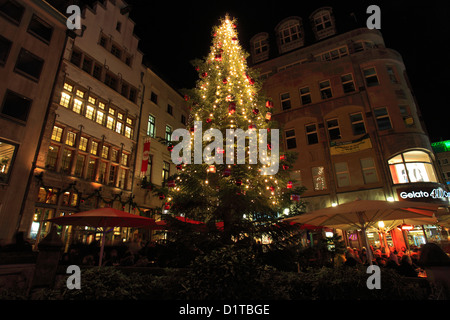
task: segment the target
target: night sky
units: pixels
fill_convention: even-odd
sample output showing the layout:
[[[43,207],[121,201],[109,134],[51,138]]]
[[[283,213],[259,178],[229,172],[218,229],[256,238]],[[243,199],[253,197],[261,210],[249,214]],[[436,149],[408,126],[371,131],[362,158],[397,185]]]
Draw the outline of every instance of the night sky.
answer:
[[[260,32],[268,32],[274,38],[274,28],[281,20],[290,16],[301,16],[305,25],[309,22],[308,17],[316,9],[322,6],[332,6],[334,11],[338,33],[350,28],[365,26],[369,15],[365,11],[370,4],[377,4],[381,10],[381,30],[387,47],[398,51],[403,57],[407,72],[428,130],[431,141],[448,140],[450,136],[449,122],[450,118],[450,107],[445,95],[449,90],[446,79],[450,74],[448,57],[450,53],[446,49],[450,34],[450,26],[448,22],[450,15],[450,5],[443,1],[368,1],[364,0],[314,1],[203,1],[187,2],[127,0],[133,7],[130,16],[136,23],[135,34],[141,39],[140,48],[145,55],[144,61],[148,65],[167,82],[177,89],[194,87],[198,76],[189,61],[208,55],[212,39],[212,29],[226,13],[237,19],[238,24],[237,29],[241,45],[249,52],[249,38]]]

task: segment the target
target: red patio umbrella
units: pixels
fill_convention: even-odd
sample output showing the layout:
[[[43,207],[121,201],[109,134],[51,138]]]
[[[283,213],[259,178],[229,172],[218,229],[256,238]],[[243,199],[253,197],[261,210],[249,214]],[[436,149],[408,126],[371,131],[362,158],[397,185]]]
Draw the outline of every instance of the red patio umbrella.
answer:
[[[99,263],[101,267],[103,253],[105,244],[105,237],[109,229],[116,227],[131,227],[138,228],[156,226],[155,219],[144,217],[112,208],[100,208],[64,216],[57,217],[47,220],[47,221],[61,225],[83,226],[87,226],[99,229],[102,228],[102,239]]]

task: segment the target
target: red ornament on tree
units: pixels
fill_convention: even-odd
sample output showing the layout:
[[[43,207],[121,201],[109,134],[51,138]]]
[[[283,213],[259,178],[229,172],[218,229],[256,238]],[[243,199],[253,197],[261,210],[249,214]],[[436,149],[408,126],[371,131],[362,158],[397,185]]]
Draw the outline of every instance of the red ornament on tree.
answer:
[[[222,61],[222,57],[221,54],[217,54],[215,57],[215,60],[218,61]]]
[[[242,185],[242,181],[240,180],[236,180],[235,183],[237,186],[241,186]]]
[[[230,115],[234,113],[235,113],[236,109],[236,104],[232,102],[232,103],[229,104],[228,111]]]
[[[175,181],[173,180],[169,180],[171,181],[168,181],[167,185],[169,188],[174,187],[175,187]]]
[[[212,122],[212,119],[208,118],[206,120],[207,124],[208,123]]]
[[[259,109],[255,108],[251,111],[256,115],[259,114]]]
[[[207,72],[203,72],[205,73],[201,73],[203,74],[201,75],[203,78],[207,77],[208,73],[207,75]]]
[[[227,82],[228,82],[226,78],[225,78],[222,80],[223,84],[227,84]]]
[[[173,145],[169,145],[167,148],[169,152],[173,152],[172,151],[174,147]]]
[[[293,185],[293,184],[290,180],[287,184],[287,188],[290,189],[292,189]]]
[[[161,200],[165,199],[165,195],[161,193],[160,195],[159,193],[159,199]]]
[[[223,173],[224,176],[227,177],[231,175],[231,169],[230,168],[226,168]]]

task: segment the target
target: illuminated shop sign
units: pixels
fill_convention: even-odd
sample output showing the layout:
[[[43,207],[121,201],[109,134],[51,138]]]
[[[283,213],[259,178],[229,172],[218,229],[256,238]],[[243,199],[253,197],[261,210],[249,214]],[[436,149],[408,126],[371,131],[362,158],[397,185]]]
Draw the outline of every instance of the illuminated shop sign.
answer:
[[[422,187],[418,188],[410,187],[408,188],[401,188],[397,189],[397,193],[400,200],[412,201],[435,202],[443,202],[448,203],[450,199],[450,192],[445,190],[440,187],[436,188],[428,187]]]

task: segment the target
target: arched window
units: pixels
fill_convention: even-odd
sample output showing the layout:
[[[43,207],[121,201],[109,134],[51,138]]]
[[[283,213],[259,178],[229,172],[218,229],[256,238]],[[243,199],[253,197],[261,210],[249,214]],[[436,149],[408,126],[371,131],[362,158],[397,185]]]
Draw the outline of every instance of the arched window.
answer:
[[[331,7],[324,7],[316,10],[310,16],[310,20],[312,24],[313,30],[317,41],[335,34],[336,31],[332,9]]]
[[[419,182],[438,182],[436,176],[431,157],[426,152],[418,150],[414,150],[399,154],[388,160],[389,167],[394,184],[412,183]]]
[[[269,57],[269,43],[268,39],[269,37],[268,33],[263,32],[265,33],[260,33],[256,35],[250,40],[251,46],[253,63],[256,63],[265,60]]]
[[[276,26],[275,31],[277,35],[277,40],[279,52],[282,53],[295,49],[304,45],[304,35],[302,23],[302,19],[299,17],[290,17],[283,20]]]

